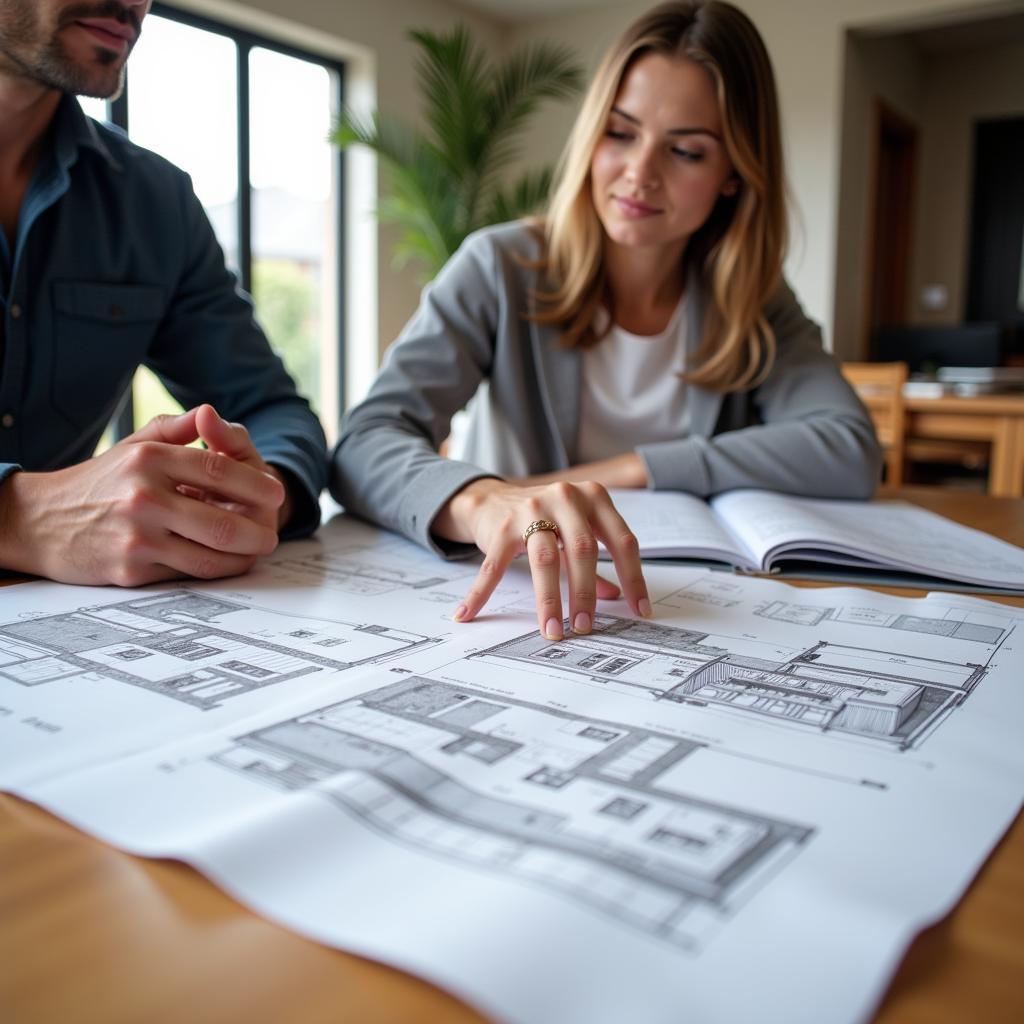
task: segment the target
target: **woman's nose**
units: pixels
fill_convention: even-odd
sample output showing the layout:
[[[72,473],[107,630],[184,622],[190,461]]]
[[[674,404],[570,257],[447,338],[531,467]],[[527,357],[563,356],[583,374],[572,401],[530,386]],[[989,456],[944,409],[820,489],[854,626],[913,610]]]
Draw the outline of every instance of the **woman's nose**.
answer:
[[[656,188],[658,183],[658,177],[656,163],[654,155],[649,149],[641,147],[632,154],[628,162],[626,170],[626,177],[628,182],[635,187],[645,190]]]

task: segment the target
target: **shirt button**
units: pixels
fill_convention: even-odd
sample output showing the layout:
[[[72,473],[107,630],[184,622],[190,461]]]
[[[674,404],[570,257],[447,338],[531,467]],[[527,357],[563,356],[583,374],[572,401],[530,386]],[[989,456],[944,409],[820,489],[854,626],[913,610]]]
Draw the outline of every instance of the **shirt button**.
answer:
[[[9,413],[5,413],[0,419],[0,423],[5,428],[11,428],[14,424],[14,416]]]
[[[10,306],[10,314],[13,319],[18,319],[21,315],[22,311],[21,306],[15,303]]]

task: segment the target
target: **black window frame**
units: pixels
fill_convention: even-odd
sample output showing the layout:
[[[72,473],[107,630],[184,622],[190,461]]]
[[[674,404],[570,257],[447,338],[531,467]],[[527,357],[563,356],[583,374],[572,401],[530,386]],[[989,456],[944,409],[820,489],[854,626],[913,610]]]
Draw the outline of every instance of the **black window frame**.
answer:
[[[149,13],[195,28],[227,37],[235,43],[237,60],[237,121],[236,132],[238,187],[237,231],[240,286],[248,293],[252,293],[252,187],[250,179],[250,148],[249,55],[252,49],[261,48],[322,66],[333,74],[335,109],[340,112],[343,107],[345,91],[345,65],[336,58],[301,48],[238,26],[184,10],[163,2],[154,2]],[[337,321],[337,407],[342,414],[345,410],[346,314],[345,282],[346,278],[345,247],[345,166],[341,149],[334,148],[334,177],[338,190],[335,206],[335,243],[337,247],[336,317]],[[112,424],[114,439],[119,441],[134,431],[134,407],[132,387],[130,385]],[[128,133],[128,101],[131,65],[129,60],[123,90],[116,99],[108,102],[108,114],[111,123]]]

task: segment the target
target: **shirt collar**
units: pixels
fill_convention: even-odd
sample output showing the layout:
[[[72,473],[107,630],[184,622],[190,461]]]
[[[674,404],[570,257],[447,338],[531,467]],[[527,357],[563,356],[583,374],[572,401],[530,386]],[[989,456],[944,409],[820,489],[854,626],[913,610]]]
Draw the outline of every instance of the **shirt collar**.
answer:
[[[85,114],[74,95],[65,93],[62,97],[55,116],[54,125],[54,152],[58,165],[66,171],[77,160],[80,150],[84,148],[91,148],[114,169],[120,171],[122,166],[105,142],[95,122]]]

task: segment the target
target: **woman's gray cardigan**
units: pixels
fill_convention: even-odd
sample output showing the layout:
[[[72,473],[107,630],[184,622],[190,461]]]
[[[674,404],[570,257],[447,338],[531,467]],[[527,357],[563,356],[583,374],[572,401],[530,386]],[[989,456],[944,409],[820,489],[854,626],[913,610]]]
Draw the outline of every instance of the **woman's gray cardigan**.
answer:
[[[523,264],[538,257],[538,239],[524,225],[514,222],[471,234],[423,295],[418,309],[389,353],[368,397],[348,414],[332,458],[331,494],[349,510],[450,557],[473,550],[438,539],[430,533],[431,522],[446,502],[469,482],[483,476],[532,474],[568,468],[575,463],[581,384],[581,353],[560,345],[557,330],[525,319],[540,273]],[[819,328],[805,317],[790,289],[784,285],[765,311],[777,337],[777,357],[765,381],[749,391],[724,395],[689,385],[690,433],[676,440],[638,446],[653,489],[685,491],[702,497],[737,488],[764,488],[798,495],[844,498],[870,498],[880,477],[881,455],[868,414],[822,348]],[[448,434],[451,416],[466,405],[485,381],[489,385],[475,403],[467,462],[441,458],[436,449]],[[687,308],[689,337],[699,337],[703,297],[692,293]]]

